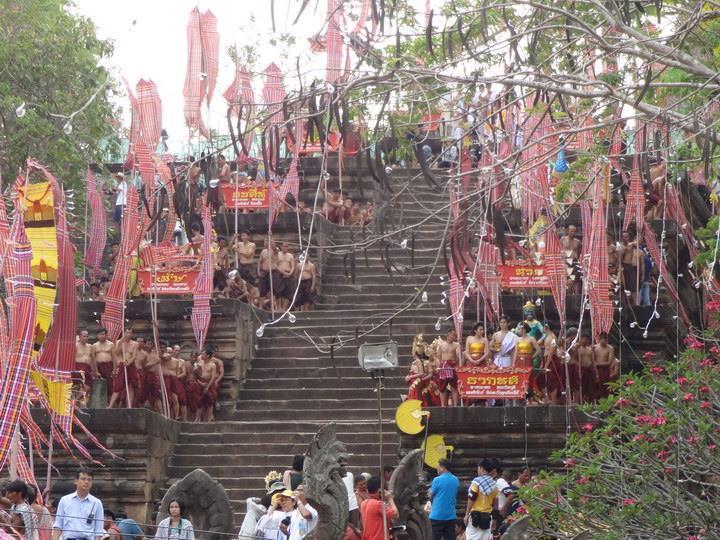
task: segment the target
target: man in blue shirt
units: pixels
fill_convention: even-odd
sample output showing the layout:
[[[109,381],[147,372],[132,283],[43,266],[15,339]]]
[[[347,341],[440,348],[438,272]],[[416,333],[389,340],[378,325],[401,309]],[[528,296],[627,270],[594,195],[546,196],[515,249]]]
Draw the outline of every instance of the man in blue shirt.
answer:
[[[105,536],[104,523],[104,509],[101,501],[89,493],[93,482],[93,473],[85,468],[79,468],[76,474],[75,481],[76,491],[61,498],[58,506],[52,534],[53,540],[80,540],[100,540]]]
[[[437,469],[438,476],[433,479],[430,490],[430,499],[432,504],[430,516],[433,540],[455,540],[456,504],[459,487],[459,480],[451,471],[452,464],[446,459],[440,459]]]
[[[127,517],[127,514],[123,511],[118,511],[116,514],[116,523],[124,540],[140,540],[144,535],[143,531],[137,523],[132,519]]]

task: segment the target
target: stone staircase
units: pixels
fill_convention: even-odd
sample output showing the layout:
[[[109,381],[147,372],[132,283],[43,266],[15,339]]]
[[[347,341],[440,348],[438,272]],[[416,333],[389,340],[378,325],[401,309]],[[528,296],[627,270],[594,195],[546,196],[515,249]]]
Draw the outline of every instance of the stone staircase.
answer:
[[[363,236],[359,228],[337,227],[329,245],[322,246],[326,255],[322,278],[323,293],[314,311],[295,313],[297,320],[293,325],[286,320],[266,328],[262,337],[258,339],[252,367],[248,371],[234,409],[222,408],[218,421],[211,424],[183,424],[169,469],[170,484],[199,466],[218,479],[228,492],[237,514],[243,513],[245,498],[263,494],[265,476],[271,469],[281,472],[290,467],[293,454],[304,453],[312,437],[323,424],[334,421],[338,426],[338,438],[346,443],[350,454],[349,467],[354,473],[378,471],[381,465],[378,441],[378,403],[374,380],[358,367],[357,349],[360,344],[395,340],[398,344],[401,367],[386,374],[383,380],[382,404],[385,463],[396,464],[400,441],[394,426],[394,412],[406,388],[404,380],[409,363],[412,339],[418,332],[433,333],[437,318],[446,315],[446,307],[440,304],[442,286],[438,277],[445,272],[442,255],[438,253],[443,241],[444,219],[436,218],[423,223],[414,233],[414,250],[400,246],[408,235],[401,230],[386,239],[387,248],[376,243],[365,251],[356,252],[354,276],[348,260],[352,254],[348,247]],[[402,211],[399,204],[393,204],[396,230],[427,217],[426,211],[411,212],[406,193]],[[447,194],[435,193],[422,185],[411,184],[410,194],[421,198],[425,207],[443,209]],[[403,185],[411,172],[394,179],[398,186]],[[392,276],[385,270],[388,259],[393,263]],[[428,295],[428,303],[420,300],[423,289]]]

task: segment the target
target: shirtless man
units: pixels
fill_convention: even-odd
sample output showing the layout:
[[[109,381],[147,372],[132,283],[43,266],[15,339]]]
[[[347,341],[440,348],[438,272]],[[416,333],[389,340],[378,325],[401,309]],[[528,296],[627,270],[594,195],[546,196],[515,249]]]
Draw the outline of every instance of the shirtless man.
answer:
[[[198,381],[202,389],[202,394],[196,416],[195,421],[199,422],[204,421],[210,421],[213,416],[213,411],[217,398],[218,392],[215,382],[218,376],[217,369],[217,365],[212,361],[211,350],[208,348],[199,355],[198,377]]]
[[[91,395],[93,377],[97,378],[100,376],[92,354],[92,346],[88,342],[88,338],[89,334],[87,330],[82,330],[79,334],[76,343],[75,370],[83,372],[83,383],[85,391],[85,403],[89,403]]]
[[[179,401],[175,391],[177,384],[177,378],[176,363],[172,356],[173,352],[172,347],[166,347],[161,356],[160,366],[162,374],[165,391],[168,398],[168,402],[170,409],[169,413],[171,418],[177,419],[180,414],[180,410]]]
[[[577,353],[579,372],[579,395],[578,403],[594,401],[597,386],[599,382],[599,376],[595,361],[593,348],[590,341],[590,337],[586,335],[582,335],[577,349]]]
[[[149,408],[162,412],[161,400],[162,396],[161,386],[159,374],[160,374],[159,368],[160,360],[159,356],[151,340],[145,341],[145,350],[144,363],[142,367],[143,387],[144,401],[147,400]]]
[[[573,225],[569,225],[566,230],[566,234],[561,239],[561,244],[565,253],[565,257],[574,261],[578,260],[581,254],[582,242],[577,236],[577,228]]]
[[[278,299],[279,305],[281,310],[286,310],[293,298],[295,291],[295,285],[293,277],[295,273],[295,256],[288,251],[289,247],[287,242],[281,242],[280,251],[277,256],[277,270],[279,274],[279,287],[273,292]]]
[[[451,329],[444,340],[441,340],[438,349],[440,358],[441,406],[460,406],[459,393],[457,387],[457,376],[455,369],[460,365],[461,355],[460,345],[457,341],[457,335],[455,330]]]
[[[170,354],[173,362],[173,366],[175,375],[173,381],[174,387],[173,391],[177,398],[179,406],[179,419],[187,422],[187,401],[185,387],[186,387],[187,371],[187,366],[185,361],[180,356],[180,347],[177,345],[173,346]]]
[[[113,349],[114,367],[113,375],[112,393],[108,408],[113,408],[120,405],[127,397],[130,401],[125,405],[129,408],[133,407],[135,393],[139,385],[139,378],[136,366],[136,354],[139,346],[138,342],[132,339],[133,331],[129,327],[123,335],[116,343]]]
[[[218,175],[219,179],[222,184],[229,184],[231,180],[231,172],[230,165],[228,164],[224,155],[220,154],[217,161],[218,169]]]
[[[250,232],[246,230],[241,232],[239,242],[237,239],[234,247],[237,259],[237,268],[242,278],[247,282],[253,285],[256,285],[256,265],[254,261],[256,248],[256,244],[252,241]]]
[[[296,274],[299,279],[299,288],[296,303],[302,311],[310,311],[314,304],[316,292],[317,280],[317,276],[316,267],[307,254],[303,265],[302,263],[296,263]]]
[[[516,335],[509,330],[509,322],[508,317],[502,316],[499,321],[500,329],[493,334],[491,343],[494,354],[493,364],[498,367],[504,368],[511,367],[515,353],[515,349],[518,339]]]
[[[271,278],[272,280],[273,295],[277,295],[277,288],[279,280],[279,274],[277,271],[278,255],[272,238],[269,238],[267,247],[262,250],[259,257],[257,267],[257,273],[259,281],[259,288],[260,296],[264,298],[263,307],[273,302],[274,306],[274,299],[270,298],[271,284]]]
[[[473,326],[473,334],[467,338],[464,354],[464,358],[467,363],[474,367],[479,367],[485,365],[490,355],[490,347],[485,332],[484,326],[478,322]]]
[[[609,396],[609,390],[607,387],[607,383],[616,378],[619,374],[619,362],[615,356],[614,346],[608,344],[608,336],[606,332],[600,332],[598,343],[593,346],[594,363],[598,376],[598,385],[595,397],[599,399]]]
[[[639,277],[644,275],[643,263],[644,259],[642,251],[639,249],[636,241],[631,241],[628,231],[622,233],[622,241],[618,256],[621,264],[623,279],[623,285],[626,295],[630,295],[632,305],[638,305]]]
[[[92,346],[92,359],[100,376],[105,380],[107,389],[107,395],[110,396],[112,389],[112,378],[114,367],[112,354],[114,345],[113,342],[107,339],[107,330],[101,328],[96,332],[97,341]]]
[[[336,224],[340,224],[343,212],[343,201],[342,196],[339,190],[334,190],[330,192],[326,190],[325,197],[324,212],[327,219],[331,222]]]

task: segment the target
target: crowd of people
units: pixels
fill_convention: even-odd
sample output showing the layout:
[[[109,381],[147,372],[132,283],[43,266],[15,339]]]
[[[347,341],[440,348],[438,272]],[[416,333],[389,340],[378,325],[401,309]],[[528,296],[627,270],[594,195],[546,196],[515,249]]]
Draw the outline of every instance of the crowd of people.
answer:
[[[608,395],[609,391],[607,384],[618,377],[620,365],[613,346],[609,344],[607,334],[601,333],[594,344],[588,334],[577,335],[577,329],[569,329],[565,337],[558,336],[547,323],[540,323],[535,317],[534,305],[528,302],[523,309],[524,319],[513,330],[507,317],[501,317],[497,331],[488,334],[482,323],[476,323],[463,348],[458,341],[456,332],[453,328],[444,336],[427,345],[422,334],[416,336],[413,344],[411,365],[406,380],[408,384],[408,399],[421,400],[424,406],[457,406],[462,404],[458,387],[457,367],[531,368],[527,397],[527,404],[573,404],[596,401]],[[487,405],[501,404],[500,401],[486,400]]]
[[[82,467],[77,470],[74,480],[75,491],[62,497],[57,502],[48,491],[41,497],[34,486],[18,479],[10,481],[3,487],[0,499],[0,536],[5,540],[65,540],[73,539],[94,540],[140,540],[151,537],[161,540],[194,540],[194,531],[191,522],[184,518],[182,501],[176,500],[170,501],[168,511],[170,516],[155,526],[148,524],[139,524],[120,509],[114,511],[104,506],[101,500],[91,494],[94,476],[92,470]]]
[[[83,329],[77,337],[75,363],[77,372],[81,375],[83,390],[79,401],[86,405],[91,402],[93,391],[108,396],[107,407],[147,407],[162,413],[166,412],[172,418],[185,421],[213,421],[220,383],[224,375],[224,365],[209,345],[199,353],[192,353],[189,358],[183,358],[181,347],[177,345],[156,346],[154,340],[141,336],[133,337],[133,329],[127,328],[118,340],[114,342],[108,339],[107,330],[99,328],[94,343],[89,343],[89,332]]]
[[[214,230],[211,245],[213,268],[213,295],[218,298],[236,299],[269,310],[273,301],[275,309],[286,309],[293,301],[293,309],[300,311],[310,311],[315,303],[318,286],[318,269],[308,254],[290,252],[290,244],[285,241],[277,242],[271,237],[266,238],[260,254],[249,230],[229,237],[215,235]],[[182,247],[186,257],[159,262],[158,268],[165,270],[181,268],[185,270],[200,267],[202,257],[203,236],[199,226],[194,225],[187,243]],[[113,242],[107,257],[107,265],[89,285],[82,298],[88,301],[104,301],[119,254],[119,244]],[[139,296],[142,292],[134,279],[131,283],[131,296]]]

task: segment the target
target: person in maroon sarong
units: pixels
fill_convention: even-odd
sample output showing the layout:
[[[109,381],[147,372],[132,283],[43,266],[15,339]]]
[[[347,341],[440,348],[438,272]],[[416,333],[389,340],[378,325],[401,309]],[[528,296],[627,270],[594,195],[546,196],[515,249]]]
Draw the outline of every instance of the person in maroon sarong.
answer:
[[[113,372],[112,391],[108,407],[111,408],[125,403],[126,407],[132,407],[135,400],[135,393],[139,386],[139,376],[135,365],[137,353],[142,343],[142,337],[140,341],[132,339],[133,333],[132,329],[128,328],[123,335],[116,343],[113,349],[114,364],[115,368]]]
[[[199,356],[198,381],[202,389],[202,393],[196,417],[196,421],[212,421],[214,412],[214,407],[217,401],[218,393],[218,383],[219,379],[217,366],[212,359],[212,349],[207,348]]]
[[[91,395],[93,379],[95,377],[100,377],[94,362],[92,351],[92,346],[88,342],[88,330],[82,330],[78,335],[76,343],[75,370],[83,373],[83,384],[85,392],[84,402],[89,403]]]
[[[594,355],[589,336],[583,335],[580,339],[580,344],[577,349],[578,358],[580,370],[580,398],[582,402],[594,402],[596,397],[599,379],[598,372],[594,362]]]
[[[608,396],[609,392],[608,383],[617,378],[619,369],[619,363],[615,356],[614,346],[608,344],[608,336],[606,332],[600,332],[598,343],[593,346],[594,363],[598,374],[598,381],[596,395],[596,399],[600,399]]]
[[[107,339],[107,330],[103,328],[99,328],[96,333],[97,341],[92,344],[92,359],[95,364],[98,374],[106,381],[106,392],[108,400],[112,392],[112,378],[114,367],[112,352],[114,347],[114,343]]]
[[[146,353],[144,363],[142,366],[142,400],[140,403],[148,402],[148,407],[162,413],[162,387],[160,381],[160,358],[151,341],[145,342],[145,351]]]
[[[194,370],[190,370],[187,374],[185,381],[185,393],[186,397],[188,418],[192,421],[197,421],[197,416],[200,409],[200,403],[202,396],[202,387],[198,381]]]

